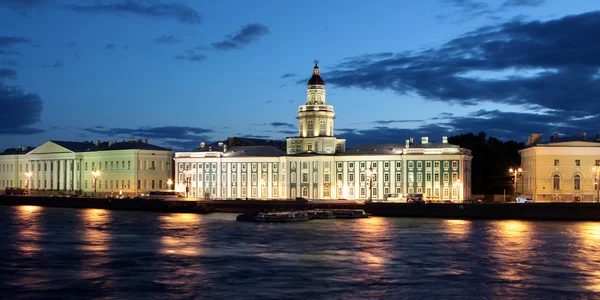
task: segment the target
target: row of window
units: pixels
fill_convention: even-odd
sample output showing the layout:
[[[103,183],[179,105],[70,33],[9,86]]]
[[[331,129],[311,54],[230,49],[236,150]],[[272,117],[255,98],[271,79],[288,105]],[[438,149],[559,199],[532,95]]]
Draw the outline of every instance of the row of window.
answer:
[[[560,161],[559,159],[555,159],[554,162],[554,166],[558,166],[560,165]],[[581,161],[578,159],[576,159],[575,162],[575,166],[581,166]],[[595,160],[595,166],[600,166],[600,160]]]
[[[91,162],[91,166],[90,170],[121,170],[119,169],[126,170],[124,169],[131,170],[131,161],[127,161],[127,168],[124,161],[104,161],[104,169],[101,161],[96,166],[96,162]],[[157,161],[143,161],[139,160],[138,163],[138,169],[143,170],[157,170]],[[159,166],[160,170],[169,169],[169,161],[160,161]],[[88,162],[84,162],[84,171],[88,171]]]
[[[202,170],[203,164],[201,163],[179,163],[179,171],[194,169],[198,168],[198,170]],[[216,172],[217,163],[204,163],[204,168],[207,172],[211,169]],[[258,165],[256,162],[251,164],[252,171],[257,171]],[[262,170],[266,172],[268,167],[267,163],[261,163]],[[278,163],[273,163],[272,166],[273,171],[277,171],[278,167]],[[233,171],[237,171],[237,163],[233,163],[231,166]],[[242,171],[246,171],[246,163],[242,163],[241,166]],[[226,163],[222,163],[221,170],[226,170],[227,168]],[[282,162],[282,168],[284,165]]]
[[[146,180],[137,180],[137,189],[164,189],[165,187],[162,180],[157,180],[159,181],[153,180],[150,181]],[[113,189],[131,189],[130,180],[124,181],[126,180],[121,180],[121,185],[119,185],[119,180],[104,180],[104,189],[112,190]],[[103,190],[102,180],[97,180],[97,187],[94,186],[94,180],[91,180],[91,186],[89,187],[99,190]],[[88,180],[84,180],[84,189],[88,190]]]
[[[554,174],[552,178],[553,182],[553,190],[561,190],[561,176],[558,174]],[[573,176],[573,189],[576,190],[581,190],[581,182],[582,178],[581,175],[577,174]],[[594,189],[596,190],[598,189],[598,185],[597,180],[594,184]]]
[[[425,161],[425,168],[431,168],[433,162],[434,168],[440,168],[440,161]],[[423,169],[423,161],[416,161],[417,169]],[[450,163],[449,161],[443,161],[443,169],[449,169]],[[414,169],[414,161],[408,161],[407,165],[409,169]],[[402,169],[402,161],[396,161],[396,169]],[[452,169],[458,169],[458,161],[452,161]],[[389,169],[390,166],[390,162],[386,161],[383,163],[384,169]],[[360,162],[360,169],[366,169],[366,162]],[[348,162],[348,168],[353,170],[354,166],[354,162]],[[337,166],[338,170],[343,168],[343,163],[338,161]],[[372,168],[377,168],[378,164],[377,162],[372,162],[370,166]]]

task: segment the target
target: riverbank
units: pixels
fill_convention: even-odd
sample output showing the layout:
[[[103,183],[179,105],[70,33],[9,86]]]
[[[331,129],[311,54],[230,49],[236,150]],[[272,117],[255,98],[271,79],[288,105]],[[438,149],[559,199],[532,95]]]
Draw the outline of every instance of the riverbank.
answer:
[[[397,203],[386,203],[380,202],[372,203],[324,201],[262,200],[166,200],[134,198],[129,199],[107,198],[88,198],[17,196],[0,196],[0,205],[33,205],[49,207],[96,208],[114,210],[128,210],[166,212],[182,212],[197,213],[222,212],[239,213],[261,211],[280,211],[322,209],[362,209],[373,216],[442,218],[453,219],[507,219],[540,220],[586,221],[600,221],[600,203],[484,203],[480,204],[472,203],[466,204],[444,203],[435,204]]]
[[[147,211],[160,212],[178,212],[201,213],[207,213],[215,210],[210,206],[199,201],[167,201],[155,199],[129,198],[100,198],[78,197],[50,197],[28,196],[0,196],[0,205],[32,205],[46,207],[83,208],[93,208],[113,210]]]

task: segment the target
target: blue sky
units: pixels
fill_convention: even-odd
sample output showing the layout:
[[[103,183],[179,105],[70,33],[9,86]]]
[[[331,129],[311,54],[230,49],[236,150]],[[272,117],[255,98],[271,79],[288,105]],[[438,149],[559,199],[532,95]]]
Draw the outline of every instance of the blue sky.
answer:
[[[600,1],[526,0],[322,1],[90,1],[0,0],[0,149],[25,145],[36,146],[48,140],[118,140],[138,138],[178,150],[192,150],[202,141],[215,141],[237,136],[278,139],[296,135],[298,106],[305,103],[305,85],[311,74],[314,59],[318,59],[327,90],[327,102],[336,108],[336,136],[347,138],[349,146],[365,143],[401,143],[410,137],[429,136],[431,140],[441,140],[441,136],[483,131],[498,138],[525,141],[528,134],[539,132],[547,137],[554,131],[571,136],[581,131],[595,137],[600,119]]]

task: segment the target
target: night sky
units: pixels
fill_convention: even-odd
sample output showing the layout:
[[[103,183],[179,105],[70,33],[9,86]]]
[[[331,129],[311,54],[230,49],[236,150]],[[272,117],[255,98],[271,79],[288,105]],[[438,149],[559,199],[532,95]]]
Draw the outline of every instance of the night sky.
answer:
[[[312,72],[313,60],[318,59],[327,92],[327,101],[336,111],[335,135],[347,139],[348,147],[363,143],[403,143],[406,138],[426,136],[437,142],[444,136],[483,131],[497,138],[524,142],[530,133],[542,133],[544,141],[555,131],[568,136],[583,132],[593,138],[600,130],[600,0],[510,0],[488,1],[466,0],[378,1],[150,1],[90,1],[0,0],[0,150],[21,145],[36,146],[48,140],[72,141],[142,139],[177,150],[193,150],[201,141],[214,142],[233,136],[278,139],[297,135],[296,110],[305,103],[306,83]]]

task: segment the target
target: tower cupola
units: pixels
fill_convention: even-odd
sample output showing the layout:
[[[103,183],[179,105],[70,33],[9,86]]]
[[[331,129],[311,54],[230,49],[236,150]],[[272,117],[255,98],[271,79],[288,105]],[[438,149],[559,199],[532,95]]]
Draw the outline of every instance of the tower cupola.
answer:
[[[315,59],[314,63],[315,65],[313,69],[313,73],[312,76],[308,82],[308,85],[324,85],[324,81],[323,80],[320,76],[320,71],[318,65],[319,61]]]

